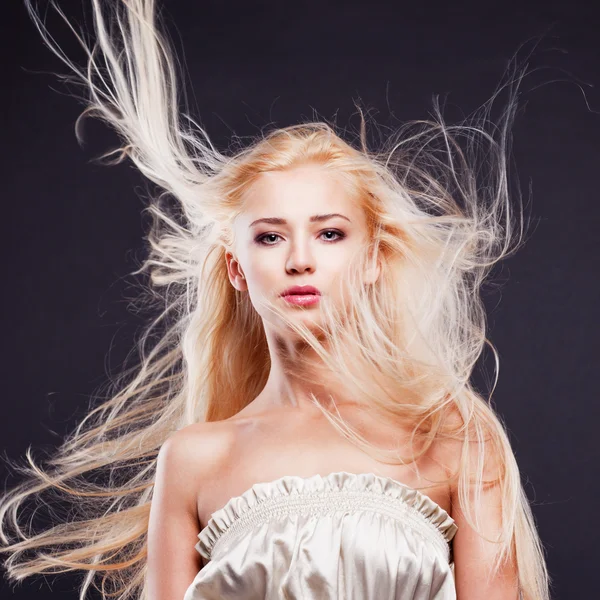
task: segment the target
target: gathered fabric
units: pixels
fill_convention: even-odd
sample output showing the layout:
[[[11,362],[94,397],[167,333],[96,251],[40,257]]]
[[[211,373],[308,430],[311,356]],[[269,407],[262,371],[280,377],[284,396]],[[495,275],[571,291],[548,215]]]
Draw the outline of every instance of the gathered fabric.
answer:
[[[427,495],[393,479],[369,473],[355,474],[342,471],[323,476],[304,477],[288,475],[271,482],[257,483],[239,496],[230,499],[224,507],[212,514],[195,547],[206,563],[185,593],[184,600],[227,600],[231,599],[262,600],[298,599],[341,600],[456,600],[451,542],[459,528],[450,515]]]

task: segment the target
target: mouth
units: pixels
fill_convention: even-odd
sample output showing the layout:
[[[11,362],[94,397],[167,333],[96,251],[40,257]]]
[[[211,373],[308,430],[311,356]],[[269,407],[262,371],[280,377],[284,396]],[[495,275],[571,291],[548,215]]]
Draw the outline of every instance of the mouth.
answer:
[[[319,302],[321,293],[318,289],[312,286],[294,286],[284,291],[281,295],[285,301],[291,304],[302,306],[308,306]]]

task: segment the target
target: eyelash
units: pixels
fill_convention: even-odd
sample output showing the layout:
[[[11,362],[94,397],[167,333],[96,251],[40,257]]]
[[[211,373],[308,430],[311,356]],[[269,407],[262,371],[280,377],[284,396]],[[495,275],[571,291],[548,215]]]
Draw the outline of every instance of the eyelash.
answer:
[[[339,237],[332,240],[325,240],[329,243],[335,243],[342,240],[347,235],[340,231],[332,229],[321,231],[321,235],[327,233],[334,233]],[[277,236],[282,237],[278,234],[272,233],[266,233],[258,236],[255,240],[259,244],[265,246],[274,246],[276,243],[268,243],[264,241],[264,238],[271,236]]]

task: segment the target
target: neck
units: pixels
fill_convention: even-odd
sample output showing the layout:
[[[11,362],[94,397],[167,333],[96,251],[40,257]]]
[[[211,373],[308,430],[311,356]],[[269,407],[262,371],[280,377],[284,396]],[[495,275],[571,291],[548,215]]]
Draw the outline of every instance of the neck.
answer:
[[[311,398],[312,393],[321,405],[327,407],[333,407],[332,397],[336,404],[346,402],[350,399],[344,397],[344,390],[338,378],[324,363],[314,350],[303,341],[283,339],[271,333],[267,333],[271,365],[269,376],[265,386],[255,401],[265,406],[296,409],[309,411],[318,411]]]

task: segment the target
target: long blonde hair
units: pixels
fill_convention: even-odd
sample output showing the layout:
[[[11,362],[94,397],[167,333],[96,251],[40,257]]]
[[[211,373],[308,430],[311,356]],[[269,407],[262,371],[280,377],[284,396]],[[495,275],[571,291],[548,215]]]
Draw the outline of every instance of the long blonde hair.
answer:
[[[34,574],[84,571],[79,598],[84,598],[91,585],[116,598],[145,598],[146,537],[158,449],[172,433],[193,423],[227,420],[249,404],[264,387],[271,366],[263,325],[247,295],[234,290],[227,277],[225,253],[234,246],[233,221],[243,209],[244,194],[262,173],[313,163],[333,172],[364,208],[371,233],[368,246],[340,279],[340,286],[352,281],[343,314],[324,302],[322,334],[287,319],[278,307],[271,307],[315,352],[301,357],[298,366],[309,366],[313,355],[339,377],[339,385],[351,390],[356,401],[379,411],[392,422],[412,426],[413,453],[407,457],[376,449],[336,413],[317,405],[342,435],[386,462],[412,463],[438,439],[447,438],[461,442],[460,466],[454,474],[469,524],[479,529],[477,503],[485,469],[492,459],[498,467],[494,481],[501,488],[503,530],[498,542],[494,570],[515,554],[523,600],[549,600],[549,579],[542,546],[505,428],[489,403],[469,384],[473,368],[486,343],[499,358],[486,336],[485,312],[478,292],[489,269],[521,245],[525,230],[522,212],[513,208],[508,182],[510,130],[516,112],[519,84],[526,70],[511,60],[505,81],[482,107],[455,126],[446,125],[438,99],[434,97],[432,119],[407,123],[392,134],[377,152],[368,148],[364,116],[356,145],[344,138],[330,123],[310,122],[272,130],[246,147],[221,155],[202,128],[180,110],[177,66],[165,35],[157,26],[153,0],[92,1],[96,44],[92,49],[72,27],[88,56],[86,68],[80,68],[63,53],[27,0],[28,11],[46,43],[69,67],[86,91],[86,111],[115,127],[124,144],[104,157],[109,163],[129,159],[163,191],[147,204],[153,220],[148,237],[149,253],[137,275],[147,271],[151,278],[141,302],[163,307],[136,344],[140,362],[112,383],[109,398],[91,410],[42,469],[26,451],[28,466],[15,466],[26,478],[0,500],[0,534],[8,577],[16,582]],[[70,518],[36,534],[19,523],[18,510],[27,498],[40,499],[45,493],[70,507]],[[490,120],[492,103],[506,89],[509,98],[496,126]],[[361,274],[375,260],[381,265],[381,275],[373,285],[362,285]],[[475,504],[469,505],[469,489],[476,488]]]

